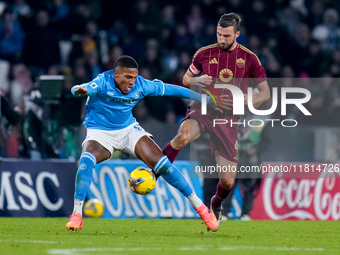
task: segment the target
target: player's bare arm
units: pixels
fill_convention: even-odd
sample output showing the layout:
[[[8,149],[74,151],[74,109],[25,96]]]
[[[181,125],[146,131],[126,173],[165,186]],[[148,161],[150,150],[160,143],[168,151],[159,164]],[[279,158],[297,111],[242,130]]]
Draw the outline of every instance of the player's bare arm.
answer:
[[[270,99],[270,90],[267,81],[263,81],[257,85],[258,90],[259,88],[259,93],[253,95],[253,106],[256,108],[258,108],[261,104]]]
[[[188,69],[184,76],[183,77],[183,84],[188,87],[192,85],[195,86],[202,86],[211,85],[213,78],[210,76],[205,74],[200,76],[196,75],[193,73]]]
[[[191,86],[190,85],[190,80],[195,77],[197,77],[197,75],[193,74],[188,68],[184,76],[183,77],[183,85],[187,87]]]

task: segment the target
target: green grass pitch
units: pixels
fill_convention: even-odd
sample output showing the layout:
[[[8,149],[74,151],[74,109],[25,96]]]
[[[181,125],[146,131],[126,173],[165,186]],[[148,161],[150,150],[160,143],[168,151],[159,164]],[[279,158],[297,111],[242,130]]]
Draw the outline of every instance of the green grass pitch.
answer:
[[[207,232],[205,226],[200,220],[164,219],[160,220],[142,219],[119,220],[84,218],[84,228],[80,231],[67,231],[64,225],[68,222],[68,218],[0,218],[0,254],[31,255],[49,254],[62,255],[83,255],[94,254],[98,255],[117,254],[170,254],[231,254],[259,254],[263,255],[270,254],[292,254],[296,255],[305,254],[312,255],[317,254],[340,255],[340,222],[302,221],[224,221],[217,232]]]

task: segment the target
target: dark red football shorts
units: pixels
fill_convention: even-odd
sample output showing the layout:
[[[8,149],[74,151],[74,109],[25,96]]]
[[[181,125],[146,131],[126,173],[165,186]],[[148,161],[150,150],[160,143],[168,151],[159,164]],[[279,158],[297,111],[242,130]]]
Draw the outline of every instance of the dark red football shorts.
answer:
[[[202,134],[207,133],[211,136],[210,137],[211,148],[212,154],[216,149],[222,157],[232,162],[238,163],[238,124],[230,126],[231,121],[234,123],[238,121],[240,117],[231,115],[220,117],[222,116],[217,114],[215,115],[213,114],[201,115],[201,108],[189,106],[188,108],[187,115],[184,120],[190,118],[194,119],[200,124]],[[214,119],[221,119],[229,122],[226,124],[215,124],[214,128]],[[220,123],[224,121],[219,121]]]

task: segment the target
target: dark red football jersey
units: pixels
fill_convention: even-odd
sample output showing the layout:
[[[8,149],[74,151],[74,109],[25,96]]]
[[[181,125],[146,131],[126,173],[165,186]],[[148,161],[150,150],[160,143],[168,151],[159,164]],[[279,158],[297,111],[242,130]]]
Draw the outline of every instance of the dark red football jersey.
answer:
[[[247,89],[250,85],[252,81],[258,84],[266,80],[266,73],[258,57],[251,51],[245,47],[239,44],[231,51],[222,50],[217,43],[200,48],[195,54],[192,63],[189,68],[195,75],[206,74],[214,78],[214,84],[231,84],[240,88],[244,94],[247,94]],[[231,95],[230,91],[226,89],[215,89],[219,95]]]
[[[255,54],[245,47],[239,44],[231,51],[222,50],[217,43],[215,44],[207,46],[200,49],[195,53],[190,69],[195,74],[207,74],[217,79],[216,82],[232,84],[240,87],[245,94],[249,85],[249,81],[247,78],[254,78],[255,83],[258,84],[267,79],[265,71],[259,59]],[[243,79],[248,80],[248,82],[243,82]]]
[[[214,84],[229,84],[234,85],[240,88],[244,94],[247,94],[247,90],[253,80],[254,84],[259,84],[267,79],[265,71],[258,58],[255,54],[245,47],[239,44],[231,51],[221,50],[217,43],[202,48],[197,51],[189,68],[195,75],[206,74],[214,78]],[[221,114],[210,107],[207,110],[207,115],[201,115],[201,102],[194,101],[189,107],[186,118],[194,118],[198,122],[203,133],[208,132],[211,138],[211,149],[213,153],[216,149],[221,156],[233,162],[237,162],[238,154],[237,150],[238,146],[237,125],[230,127],[227,125],[219,125],[213,126],[214,119],[218,118],[222,118]],[[241,116],[234,116],[231,111],[224,111],[224,118],[229,121],[237,122]],[[232,97],[231,92],[227,89],[215,89],[219,95],[228,95]],[[201,89],[199,93],[205,93]]]

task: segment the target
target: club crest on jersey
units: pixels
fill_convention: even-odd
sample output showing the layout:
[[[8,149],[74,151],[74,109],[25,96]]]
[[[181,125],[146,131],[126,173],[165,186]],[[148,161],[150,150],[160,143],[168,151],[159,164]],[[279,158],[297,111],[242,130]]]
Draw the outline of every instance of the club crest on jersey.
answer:
[[[245,63],[245,60],[241,58],[240,58],[236,60],[236,63],[239,68],[240,68],[244,67]]]
[[[232,80],[233,76],[233,72],[229,69],[225,68],[226,69],[222,69],[219,74],[219,77],[221,81],[226,82],[230,82],[228,81]]]
[[[140,92],[135,92],[134,96],[132,96],[136,99],[138,99],[140,94],[138,93]]]

